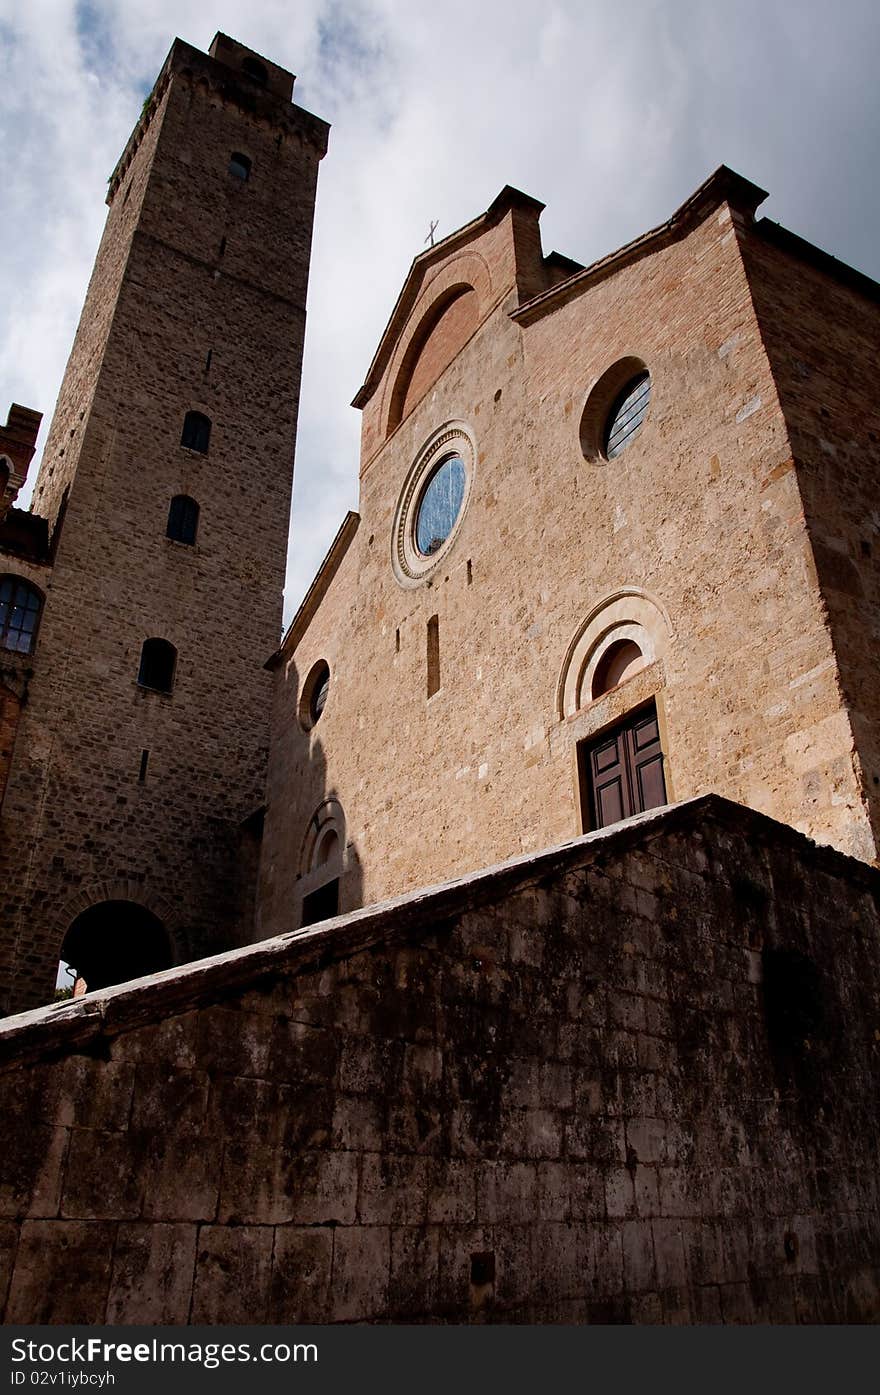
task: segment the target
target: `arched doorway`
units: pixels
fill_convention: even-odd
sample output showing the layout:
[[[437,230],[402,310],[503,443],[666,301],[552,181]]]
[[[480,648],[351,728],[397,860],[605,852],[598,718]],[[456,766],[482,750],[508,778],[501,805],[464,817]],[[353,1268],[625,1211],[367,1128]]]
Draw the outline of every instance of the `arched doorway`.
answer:
[[[75,970],[77,993],[105,988],[170,967],[173,961],[170,942],[161,920],[138,903],[122,900],[108,900],[96,904],[78,915],[67,930],[61,949],[61,960]]]

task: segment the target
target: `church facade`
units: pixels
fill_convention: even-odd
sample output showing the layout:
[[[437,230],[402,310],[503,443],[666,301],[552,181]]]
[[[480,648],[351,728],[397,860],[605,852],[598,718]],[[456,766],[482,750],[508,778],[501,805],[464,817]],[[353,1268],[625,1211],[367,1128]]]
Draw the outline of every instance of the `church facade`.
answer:
[[[722,167],[663,225],[589,268],[541,251],[538,202],[506,188],[485,214],[415,260],[355,404],[363,413],[359,515],[349,515],[273,662],[277,677],[259,910],[262,935],[545,847],[654,806],[716,791],[868,862],[876,860],[880,815],[876,666],[880,616],[876,498],[877,411],[855,384],[867,377],[877,330],[877,286],[754,213],[764,192]]]

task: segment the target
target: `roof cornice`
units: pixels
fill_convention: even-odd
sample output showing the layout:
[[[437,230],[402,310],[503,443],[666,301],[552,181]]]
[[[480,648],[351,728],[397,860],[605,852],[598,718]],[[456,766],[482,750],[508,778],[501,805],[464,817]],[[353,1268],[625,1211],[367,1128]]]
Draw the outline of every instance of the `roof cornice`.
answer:
[[[643,257],[681,238],[716,208],[726,202],[751,219],[757,207],[768,196],[767,192],[723,164],[663,223],[513,310],[510,317],[517,323],[525,326],[574,299],[595,284]]]
[[[320,603],[323,599],[344,557],[360,523],[360,515],[353,511],[348,511],[301,604],[282,639],[280,646],[264,664],[265,669],[273,670],[278,667],[285,655],[293,652],[309,625]]]

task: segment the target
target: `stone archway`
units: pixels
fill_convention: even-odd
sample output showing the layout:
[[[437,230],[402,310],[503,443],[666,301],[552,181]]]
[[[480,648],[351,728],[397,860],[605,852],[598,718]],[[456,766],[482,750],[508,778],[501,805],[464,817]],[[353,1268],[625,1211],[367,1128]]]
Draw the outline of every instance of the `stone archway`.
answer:
[[[170,939],[162,922],[155,914],[136,902],[125,900],[104,900],[80,912],[69,925],[61,947],[61,960],[76,970],[77,980],[86,986],[78,991],[91,991],[111,986],[171,967],[173,955]]]

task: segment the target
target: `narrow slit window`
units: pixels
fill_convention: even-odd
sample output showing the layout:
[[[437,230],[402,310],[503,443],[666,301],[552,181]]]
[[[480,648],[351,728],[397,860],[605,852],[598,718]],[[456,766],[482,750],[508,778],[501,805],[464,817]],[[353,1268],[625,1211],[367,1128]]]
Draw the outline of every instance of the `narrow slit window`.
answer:
[[[427,696],[431,698],[440,688],[440,658],[439,635],[439,616],[433,615],[427,623]]]
[[[190,411],[185,416],[181,439],[181,446],[201,453],[208,453],[211,431],[211,420],[203,414],[195,411]]]
[[[146,778],[149,760],[149,749],[143,749],[141,753],[140,765],[138,779],[138,783],[144,784]]]
[[[170,539],[185,544],[194,545],[196,540],[199,516],[199,506],[195,500],[186,495],[177,495],[171,501],[165,535]]]

